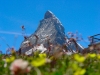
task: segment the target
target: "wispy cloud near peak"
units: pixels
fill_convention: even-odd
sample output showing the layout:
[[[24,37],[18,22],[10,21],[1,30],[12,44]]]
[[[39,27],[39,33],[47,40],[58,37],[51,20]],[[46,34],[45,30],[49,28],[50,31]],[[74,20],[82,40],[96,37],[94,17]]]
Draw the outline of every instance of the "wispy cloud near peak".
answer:
[[[1,34],[7,34],[18,35],[23,35],[23,33],[14,32],[4,31],[0,31]],[[26,35],[31,35],[29,34],[28,34]]]

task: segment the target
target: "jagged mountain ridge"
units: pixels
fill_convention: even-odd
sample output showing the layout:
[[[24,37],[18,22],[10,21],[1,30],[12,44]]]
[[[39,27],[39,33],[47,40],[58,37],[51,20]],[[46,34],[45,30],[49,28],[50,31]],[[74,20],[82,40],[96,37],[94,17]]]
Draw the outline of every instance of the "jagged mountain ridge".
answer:
[[[50,39],[50,43],[55,44],[57,44],[62,45],[66,42],[64,38],[66,37],[65,34],[65,30],[58,18],[50,11],[47,11],[44,16],[44,19],[41,20],[39,25],[36,31],[34,31],[36,32],[32,34],[27,40],[31,42],[31,43],[35,45],[36,43],[36,37],[33,35],[37,35],[39,38],[37,42],[37,44],[44,44],[46,47],[48,37]],[[70,47],[73,47],[72,49],[75,50],[75,49],[73,46],[75,45],[73,44],[72,43]],[[22,42],[21,47],[23,47],[23,43]],[[26,41],[25,39],[24,43]]]
[[[44,19],[40,21],[40,23],[37,29],[34,34],[33,34],[28,38],[32,44],[35,44],[36,37],[33,35],[37,35],[39,38],[37,43],[39,44],[44,43],[45,43],[45,40],[47,36],[50,38],[50,42],[54,44],[57,44],[55,43],[62,45],[64,43],[65,43],[64,37],[65,37],[64,27],[63,27],[61,23],[58,19],[56,16],[55,18],[55,16],[51,11],[47,11],[45,14]]]

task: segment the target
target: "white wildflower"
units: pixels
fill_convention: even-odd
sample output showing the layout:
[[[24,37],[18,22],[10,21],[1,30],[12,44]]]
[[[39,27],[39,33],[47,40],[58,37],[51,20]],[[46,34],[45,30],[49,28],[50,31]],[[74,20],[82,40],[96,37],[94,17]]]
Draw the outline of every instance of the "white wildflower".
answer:
[[[30,71],[30,69],[28,65],[30,64],[28,62],[21,59],[18,59],[16,60],[11,64],[10,69],[12,74],[13,74],[17,73],[15,74],[19,73],[17,74],[22,73],[26,73]]]

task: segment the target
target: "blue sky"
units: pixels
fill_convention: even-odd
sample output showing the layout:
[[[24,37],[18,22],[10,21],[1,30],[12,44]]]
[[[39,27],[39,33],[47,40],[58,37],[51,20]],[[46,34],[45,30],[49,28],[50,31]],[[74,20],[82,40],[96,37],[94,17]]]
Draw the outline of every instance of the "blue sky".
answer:
[[[14,35],[8,33],[10,32],[22,33],[21,29],[21,25],[25,25],[27,33],[28,34],[34,33],[34,32],[37,28],[40,20],[43,19],[44,15],[44,13],[48,10],[50,10],[58,17],[65,28],[65,31],[66,33],[70,31],[75,32],[77,31],[82,34],[83,38],[87,41],[87,37],[96,34],[98,34],[100,29],[100,0],[0,0],[0,31],[3,32],[9,32],[7,33],[9,34],[1,33],[0,32],[0,37],[2,37],[11,47],[15,45],[16,49],[18,49],[20,45],[23,40],[23,37],[19,35]],[[3,40],[0,39],[0,50],[3,50],[1,51],[6,52],[7,47]],[[82,45],[86,47],[86,43],[82,43]],[[16,42],[14,41],[16,36]]]

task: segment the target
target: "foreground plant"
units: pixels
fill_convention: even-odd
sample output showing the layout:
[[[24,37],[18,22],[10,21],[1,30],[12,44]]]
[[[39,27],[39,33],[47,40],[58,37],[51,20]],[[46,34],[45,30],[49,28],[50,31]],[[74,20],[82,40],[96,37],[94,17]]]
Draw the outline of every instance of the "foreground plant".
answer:
[[[59,52],[51,56],[46,55],[48,54],[43,53],[39,54],[38,52],[33,55],[35,56],[28,56],[24,55],[14,56],[13,55],[8,57],[7,55],[4,60],[4,56],[2,54],[0,57],[1,61],[0,62],[0,75],[100,75],[100,54],[93,54],[95,53],[89,54],[91,53],[83,55],[81,54],[74,54],[69,56],[65,54],[64,54],[61,52]],[[6,65],[6,66],[3,65],[7,64]]]
[[[11,69],[11,74],[15,75],[19,75],[24,74],[30,72],[31,68],[32,67],[30,67],[28,62],[21,59],[16,59],[12,64],[11,62],[10,71]]]

